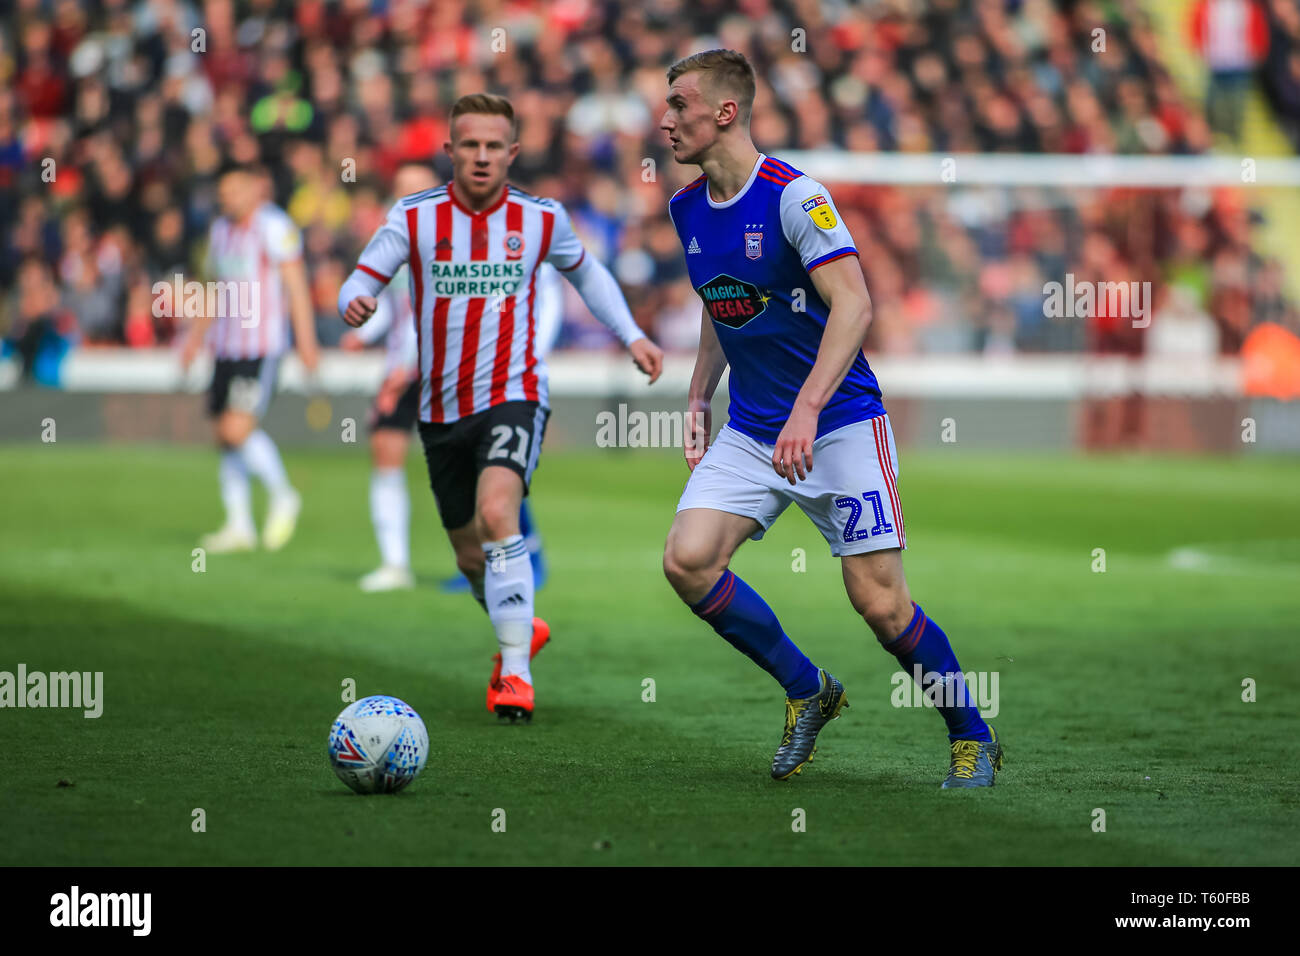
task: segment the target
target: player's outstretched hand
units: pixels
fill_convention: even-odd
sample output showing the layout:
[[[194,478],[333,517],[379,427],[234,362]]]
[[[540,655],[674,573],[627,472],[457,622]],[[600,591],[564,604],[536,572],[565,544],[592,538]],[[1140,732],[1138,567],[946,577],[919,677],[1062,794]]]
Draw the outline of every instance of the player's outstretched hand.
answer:
[[[813,442],[815,438],[818,418],[816,414],[801,410],[797,404],[778,437],[772,457],[772,464],[777,474],[787,479],[792,486],[799,480],[804,480],[813,467]]]
[[[689,468],[692,472],[708,449],[711,432],[711,402],[695,400],[689,403],[684,432],[684,455]]]
[[[662,373],[664,352],[660,348],[647,338],[641,338],[629,345],[629,350],[638,368],[649,377],[649,383],[653,384]]]
[[[373,315],[377,307],[377,298],[370,296],[356,296],[348,305],[343,315],[344,322],[353,328],[360,327]]]

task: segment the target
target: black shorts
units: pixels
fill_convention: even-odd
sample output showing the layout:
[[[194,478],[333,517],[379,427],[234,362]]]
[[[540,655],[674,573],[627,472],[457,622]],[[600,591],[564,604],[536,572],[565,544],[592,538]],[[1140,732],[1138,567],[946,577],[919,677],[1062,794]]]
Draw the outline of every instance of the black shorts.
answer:
[[[260,418],[265,414],[274,391],[279,362],[278,357],[245,359],[216,359],[208,397],[208,413],[215,418],[228,410],[248,413]]]
[[[430,482],[444,527],[450,529],[463,527],[474,518],[478,475],[488,465],[506,466],[523,478],[526,496],[532,475],[537,465],[549,411],[533,401],[508,401],[451,423],[419,422],[419,431],[424,447]]]
[[[373,404],[370,413],[370,431],[389,429],[409,432],[418,419],[421,391],[421,381],[417,377],[402,394],[391,413],[384,415]]]

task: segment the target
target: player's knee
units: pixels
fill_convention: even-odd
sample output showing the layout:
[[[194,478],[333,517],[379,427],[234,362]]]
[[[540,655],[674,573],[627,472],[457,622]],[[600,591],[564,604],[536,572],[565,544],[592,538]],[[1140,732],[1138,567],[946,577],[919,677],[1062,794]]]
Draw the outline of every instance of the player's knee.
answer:
[[[252,432],[255,421],[248,416],[225,413],[216,422],[216,435],[218,443],[225,449],[234,449],[242,446]]]
[[[663,559],[664,574],[669,582],[679,594],[684,596],[698,589],[700,582],[709,578],[712,571],[716,570],[717,557],[712,548],[691,545],[671,536],[665,547]]]
[[[485,499],[478,503],[476,514],[476,522],[480,536],[484,541],[499,541],[518,533],[519,510],[517,505],[502,496]]]
[[[855,608],[875,634],[881,639],[886,641],[891,640],[903,631],[910,621],[912,608],[909,600],[904,600],[897,591],[883,589],[870,595],[857,598],[854,602]]]
[[[407,438],[405,433],[390,429],[379,429],[371,434],[371,447],[373,464],[379,468],[395,468],[404,466],[407,449]]]

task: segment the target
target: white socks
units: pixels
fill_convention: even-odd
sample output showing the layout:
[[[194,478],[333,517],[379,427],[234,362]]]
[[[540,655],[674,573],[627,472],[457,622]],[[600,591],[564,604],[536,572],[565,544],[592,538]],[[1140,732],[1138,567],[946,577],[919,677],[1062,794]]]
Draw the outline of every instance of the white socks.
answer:
[[[409,567],[409,524],[410,504],[404,469],[398,468],[376,468],[372,470],[370,486],[370,501],[371,515],[383,565],[404,568]]]
[[[219,473],[221,496],[226,512],[226,524],[230,527],[250,535],[256,534],[252,518],[251,495],[251,488],[246,467],[240,450],[223,450],[220,460]]]
[[[227,525],[239,531],[252,535],[256,533],[252,512],[250,473],[258,478],[266,487],[273,500],[294,494],[275,444],[265,432],[259,429],[251,433],[244,443],[237,448],[222,450],[220,459],[219,474],[222,501],[225,507]]]
[[[277,448],[269,436],[260,428],[251,433],[239,450],[248,471],[259,479],[265,486],[273,499],[291,495],[293,490],[290,485]]]
[[[528,683],[533,683],[529,667],[534,609],[534,584],[532,567],[522,535],[516,534],[502,541],[483,543],[486,560],[484,594],[489,616],[497,635],[502,657],[502,676],[519,676]]]

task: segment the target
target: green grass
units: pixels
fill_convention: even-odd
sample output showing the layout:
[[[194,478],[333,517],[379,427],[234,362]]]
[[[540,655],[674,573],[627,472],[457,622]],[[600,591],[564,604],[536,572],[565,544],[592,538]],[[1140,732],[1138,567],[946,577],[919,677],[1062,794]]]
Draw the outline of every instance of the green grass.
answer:
[[[0,782],[1,864],[1293,864],[1295,857],[1300,519],[1295,461],[903,455],[901,487],[909,526],[911,590],[949,634],[965,670],[998,671],[1006,767],[993,791],[939,792],[948,750],[938,714],[889,705],[894,664],[846,604],[836,563],[811,524],[793,508],[761,543],[744,546],[733,565],[773,606],[798,644],[845,682],[853,707],[823,733],[816,762],[789,784],[767,777],[783,716],[781,689],[682,607],[661,576],[660,551],[686,471],[671,453],[546,454],[533,499],[553,574],[538,603],[556,638],[536,663],[539,713],[532,727],[497,725],[482,700],[495,642],[479,607],[433,586],[453,565],[416,457],[410,459],[417,592],[362,596],[354,581],[377,562],[367,511],[367,464],[360,450],[288,453],[287,464],[306,501],[298,536],[283,553],[208,558],[205,574],[190,570],[196,535],[219,524],[215,455],[200,448],[58,445],[0,447],[5,493],[0,504],[0,669],[104,671],[104,714],[95,721],[70,710],[0,709],[8,757]],[[365,694],[392,693],[414,705],[429,727],[432,755],[423,776],[398,796],[356,797],[328,769],[324,743],[347,677]],[[1195,572],[1171,567],[1168,553],[1188,546],[1226,559]],[[1258,702],[1241,702],[1244,677],[1258,681]],[[1107,833],[1091,831],[1093,808],[1107,811]],[[806,548],[806,572],[792,571],[792,549]],[[206,811],[206,833],[191,832],[193,809]],[[1106,573],[1092,572],[1094,548],[1105,548]],[[806,833],[791,832],[794,809],[806,811]],[[642,702],[643,679],[656,681],[656,702]],[[506,833],[491,828],[495,808],[506,810]]]

